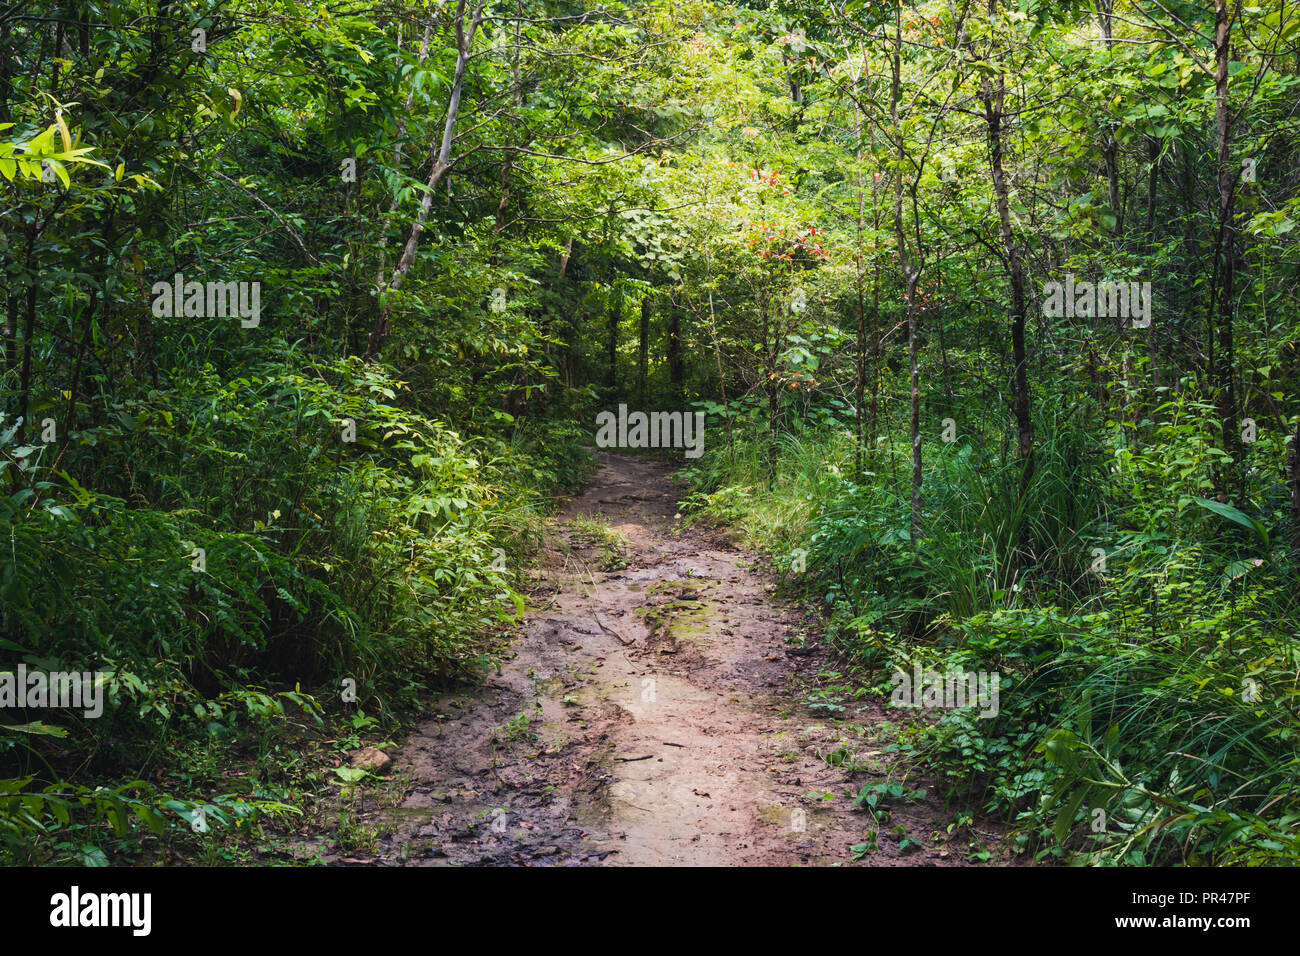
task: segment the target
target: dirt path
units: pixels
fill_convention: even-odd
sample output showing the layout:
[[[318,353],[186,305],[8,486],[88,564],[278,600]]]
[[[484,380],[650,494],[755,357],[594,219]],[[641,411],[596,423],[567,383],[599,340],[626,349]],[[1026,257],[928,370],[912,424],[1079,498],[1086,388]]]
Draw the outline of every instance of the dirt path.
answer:
[[[525,626],[501,672],[473,692],[443,696],[394,758],[394,774],[409,787],[399,806],[369,815],[383,833],[376,845],[381,862],[406,864],[669,864],[732,865],[842,864],[876,831],[878,848],[861,859],[862,865],[961,865],[967,863],[968,832],[949,839],[946,816],[934,796],[896,803],[883,822],[850,805],[860,786],[886,779],[884,713],[876,704],[842,722],[820,718],[806,707],[803,677],[824,665],[815,633],[802,634],[803,616],[772,601],[768,581],[750,568],[754,559],[730,546],[722,535],[694,529],[678,534],[670,466],[656,460],[601,454],[595,480],[559,516],[563,544],[547,550]]]

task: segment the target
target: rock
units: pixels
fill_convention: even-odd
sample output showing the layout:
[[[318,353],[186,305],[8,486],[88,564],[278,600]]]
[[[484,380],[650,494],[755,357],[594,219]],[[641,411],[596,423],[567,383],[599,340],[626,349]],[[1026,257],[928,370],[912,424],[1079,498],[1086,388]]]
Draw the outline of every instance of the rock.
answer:
[[[350,765],[355,768],[359,768],[374,773],[378,773],[388,768],[392,762],[392,758],[387,754],[377,748],[367,747],[353,753],[350,759]]]

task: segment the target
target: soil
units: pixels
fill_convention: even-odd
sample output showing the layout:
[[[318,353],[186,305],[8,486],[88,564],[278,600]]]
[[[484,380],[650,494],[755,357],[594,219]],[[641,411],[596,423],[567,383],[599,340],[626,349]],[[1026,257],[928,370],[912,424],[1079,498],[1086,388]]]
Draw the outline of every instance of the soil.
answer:
[[[888,746],[899,718],[878,701],[845,701],[846,710],[827,717],[808,706],[816,674],[829,666],[810,615],[773,598],[774,587],[754,556],[737,548],[724,530],[682,526],[668,462],[600,452],[597,472],[584,493],[564,505],[537,571],[528,614],[500,669],[481,686],[436,698],[414,732],[392,755],[398,804],[363,810],[362,821],[378,831],[372,860],[348,856],[343,862],[397,865],[981,865],[971,851],[988,850],[995,865],[1006,857],[994,827],[948,829],[955,815],[923,781],[907,780],[909,794],[925,788],[925,796],[889,800],[883,820],[852,804],[861,787],[904,776]]]

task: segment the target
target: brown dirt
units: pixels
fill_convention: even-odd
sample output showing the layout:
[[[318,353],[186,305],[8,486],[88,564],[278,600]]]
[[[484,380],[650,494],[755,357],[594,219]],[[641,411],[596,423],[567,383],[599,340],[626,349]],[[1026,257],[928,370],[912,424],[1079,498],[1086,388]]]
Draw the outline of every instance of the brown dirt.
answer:
[[[951,818],[931,790],[923,800],[893,801],[883,823],[851,804],[860,786],[900,776],[885,748],[890,740],[887,711],[877,703],[849,706],[837,721],[807,709],[808,679],[826,664],[806,615],[775,602],[752,557],[732,547],[721,532],[681,528],[668,464],[657,460],[599,453],[599,469],[585,493],[568,503],[559,516],[555,544],[545,552],[525,624],[500,671],[479,688],[439,697],[405,745],[393,752],[395,778],[410,785],[396,808],[367,810],[362,819],[379,830],[374,862],[411,865],[647,865],[821,865],[854,863],[854,851],[875,830],[879,849],[864,855],[857,865],[967,865],[970,845],[988,845],[998,859],[994,833],[946,832]],[[627,544],[614,550],[593,531],[592,518],[608,524]],[[900,851],[902,835],[920,843]]]

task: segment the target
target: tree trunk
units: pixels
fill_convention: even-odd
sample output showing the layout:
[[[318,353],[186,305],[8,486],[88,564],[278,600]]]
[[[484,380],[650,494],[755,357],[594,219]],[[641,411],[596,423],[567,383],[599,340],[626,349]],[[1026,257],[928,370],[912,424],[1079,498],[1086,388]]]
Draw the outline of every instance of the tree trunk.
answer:
[[[1293,571],[1296,577],[1300,579],[1300,421],[1297,427],[1288,451],[1290,462],[1291,496],[1291,539],[1290,546]]]
[[[367,361],[373,360],[387,336],[391,312],[389,294],[399,289],[411,267],[430,211],[434,192],[452,165],[451,154],[455,128],[464,87],[464,77],[474,36],[482,19],[485,0],[479,0],[472,14],[467,28],[465,22],[465,10],[468,0],[458,0],[455,16],[455,30],[457,45],[457,58],[442,136],[437,154],[433,157],[424,195],[401,256],[386,282],[381,267],[379,303],[376,316],[369,335],[365,357]]]
[[[922,502],[923,465],[920,420],[919,367],[919,339],[916,302],[916,292],[920,270],[914,269],[909,252],[902,214],[904,166],[906,156],[903,130],[899,118],[899,107],[901,87],[901,3],[895,9],[895,40],[891,63],[892,68],[890,106],[891,123],[896,141],[896,163],[894,173],[894,228],[898,249],[898,256],[906,288],[910,391],[910,433],[912,448],[910,531],[913,544],[917,543],[923,535]]]
[[[607,386],[611,391],[616,387],[617,375],[617,353],[618,335],[623,299],[621,288],[614,293],[609,315],[608,354],[608,365]]]
[[[644,404],[647,386],[648,368],[648,350],[651,307],[651,297],[648,293],[641,299],[638,353],[637,384],[638,399]]]
[[[38,289],[35,277],[31,277],[27,285],[25,305],[24,325],[20,375],[18,414],[20,420],[15,436],[16,444],[23,445],[27,434],[30,392],[32,381],[31,369],[32,365],[32,349],[38,298]]]
[[[1108,194],[1111,211],[1116,219],[1116,234],[1123,232],[1124,211],[1119,189],[1119,157],[1117,141],[1111,133],[1107,131],[1102,134],[1101,149],[1105,166],[1108,188]],[[1112,50],[1114,44],[1112,10],[1112,0],[1100,0],[1097,4],[1103,40],[1108,52]]]
[[[1211,304],[1217,326],[1217,339],[1214,343],[1214,376],[1217,393],[1216,405],[1220,420],[1223,449],[1233,459],[1219,479],[1220,491],[1226,494],[1235,493],[1239,499],[1244,496],[1244,470],[1241,466],[1241,448],[1234,378],[1234,284],[1237,252],[1233,217],[1237,170],[1231,165],[1231,122],[1228,89],[1228,70],[1230,58],[1230,14],[1227,0],[1215,0],[1216,116],[1216,159],[1217,163],[1219,232],[1216,244],[1217,302]]]
[[[764,356],[764,385],[768,403],[769,429],[767,455],[769,481],[774,481],[776,472],[779,404],[779,386],[776,375],[777,349],[775,332],[770,314],[768,289],[765,283],[760,293],[760,308],[762,320],[762,335],[760,347]]]
[[[1005,90],[1005,74],[999,69],[996,80],[984,79],[980,97],[984,104],[991,173],[1002,243],[1012,289],[1012,305],[1013,395],[1012,408],[1017,430],[1018,454],[1021,466],[1021,493],[1029,487],[1034,468],[1032,422],[1027,372],[1025,333],[1027,310],[1024,273],[1019,251],[1012,228],[1009,206],[1009,190],[1004,166],[1003,129]],[[997,0],[990,0],[988,8],[991,17],[997,13]]]
[[[708,295],[710,322],[710,330],[713,340],[720,395],[722,399],[724,421],[726,426],[728,439],[729,459],[734,469],[735,455],[733,427],[726,384],[726,377],[722,360],[720,343],[717,328],[712,290],[711,286]]]
[[[862,173],[862,152],[860,146],[862,119],[861,107],[855,97],[854,113],[855,162],[857,185],[856,243],[857,249],[856,266],[857,320],[855,386],[855,426],[856,436],[855,459],[855,477],[860,481],[863,470],[864,429],[863,425],[866,363],[865,359],[866,339],[863,241],[864,209]]]
[[[666,353],[670,382],[675,397],[684,397],[684,366],[681,342],[681,311],[676,302],[672,301],[670,305],[669,322]]]
[[[1146,238],[1148,254],[1153,254],[1156,244],[1154,232],[1160,151],[1160,142],[1152,137],[1148,142],[1148,157],[1150,165],[1147,196]],[[1148,344],[1150,377],[1151,381],[1149,402],[1144,404],[1139,416],[1146,419],[1159,406],[1159,390],[1161,386],[1161,376],[1158,331],[1160,324],[1153,321],[1148,328]]]

